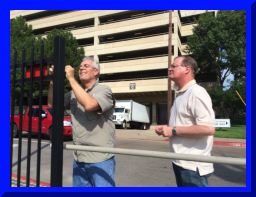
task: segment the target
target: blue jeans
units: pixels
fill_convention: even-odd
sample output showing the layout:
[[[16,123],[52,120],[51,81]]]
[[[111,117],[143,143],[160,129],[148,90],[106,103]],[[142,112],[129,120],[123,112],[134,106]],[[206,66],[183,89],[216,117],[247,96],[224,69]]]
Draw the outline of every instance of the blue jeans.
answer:
[[[75,159],[73,162],[73,187],[115,187],[114,172],[115,174],[115,157],[113,157],[105,161],[97,163],[91,163],[77,162]]]
[[[198,169],[198,167],[196,171],[194,171],[185,169],[173,163],[173,169],[175,174],[177,186],[180,187],[209,187],[207,178],[210,177],[211,173],[203,176],[200,176]]]

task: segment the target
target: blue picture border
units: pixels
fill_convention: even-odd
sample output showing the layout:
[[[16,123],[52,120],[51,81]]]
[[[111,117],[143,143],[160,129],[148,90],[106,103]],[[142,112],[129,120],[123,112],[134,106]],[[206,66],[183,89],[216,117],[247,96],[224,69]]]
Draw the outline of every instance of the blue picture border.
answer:
[[[175,10],[179,9],[186,10],[218,10],[233,9],[246,10],[247,19],[247,89],[246,102],[247,106],[246,111],[247,115],[246,136],[247,134],[246,149],[246,157],[247,161],[246,174],[246,187],[242,188],[224,188],[220,187],[216,188],[146,188],[67,188],[10,188],[10,158],[10,148],[9,131],[10,127],[7,121],[7,115],[3,112],[7,112],[10,110],[9,105],[2,103],[3,108],[1,115],[1,119],[4,123],[2,134],[3,141],[0,145],[2,151],[1,174],[1,187],[0,195],[6,194],[3,196],[16,195],[17,191],[21,196],[27,192],[65,192],[63,195],[70,195],[67,192],[132,192],[197,192],[191,194],[193,195],[199,192],[251,192],[251,183],[253,183],[250,175],[254,173],[251,169],[251,162],[253,162],[253,158],[251,158],[251,152],[252,148],[251,139],[255,139],[251,130],[251,116],[255,118],[255,114],[251,114],[251,109],[255,109],[255,104],[251,103],[251,77],[250,73],[254,73],[255,68],[251,67],[251,22],[251,17],[254,17],[253,21],[255,22],[256,3],[251,7],[254,1],[246,0],[242,2],[228,0],[224,1],[217,0],[212,2],[204,1],[200,2],[194,1],[157,1],[129,1],[125,2],[115,1],[108,2],[104,1],[91,2],[87,1],[78,1],[74,2],[62,1],[50,1],[16,1],[8,2],[1,11],[1,18],[6,30],[1,30],[2,39],[4,46],[1,51],[2,51],[3,57],[9,57],[10,45],[9,39],[10,37],[10,9],[16,10],[59,9],[78,9],[105,10],[124,10],[134,9],[138,10],[149,9],[166,9],[166,8]],[[10,86],[5,84],[3,81],[10,81],[9,69],[4,65],[9,65],[9,59],[3,58],[2,67],[6,71],[2,71],[2,94],[7,92],[7,96],[3,96],[1,100],[9,103],[10,99]],[[255,26],[252,29],[256,36]],[[254,49],[252,49],[252,53],[256,54]],[[255,55],[253,57],[253,61],[255,64]],[[255,45],[255,39],[252,39],[252,41]],[[8,50],[4,47],[8,45]],[[252,97],[255,98],[254,91]],[[5,72],[9,74],[4,75]]]

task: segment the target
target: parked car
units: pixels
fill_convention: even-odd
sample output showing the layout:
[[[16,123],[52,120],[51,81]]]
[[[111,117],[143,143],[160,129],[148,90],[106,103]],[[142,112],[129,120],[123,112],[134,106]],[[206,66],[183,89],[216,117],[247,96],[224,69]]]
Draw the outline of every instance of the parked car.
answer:
[[[47,106],[42,106],[42,111],[41,118],[42,116],[41,129],[41,134],[45,134],[49,136],[50,140],[52,140],[52,108],[51,108]],[[64,112],[63,127],[63,135],[66,136],[72,137],[72,125],[70,113],[67,111]],[[39,106],[35,105],[33,105],[31,110],[32,114],[31,131],[33,133],[38,133],[39,110]],[[18,115],[14,115],[13,132],[13,137],[16,138],[19,136],[19,126],[20,116]],[[29,107],[22,118],[22,131],[28,131],[29,119]],[[11,115],[10,117],[10,123],[11,121]]]

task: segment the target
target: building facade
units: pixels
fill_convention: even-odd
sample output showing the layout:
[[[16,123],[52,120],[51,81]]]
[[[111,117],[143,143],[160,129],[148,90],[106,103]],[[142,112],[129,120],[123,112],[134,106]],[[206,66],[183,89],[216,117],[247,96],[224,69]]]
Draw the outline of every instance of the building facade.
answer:
[[[168,65],[169,15],[169,10],[10,10],[10,20],[20,15],[26,18],[27,23],[32,25],[34,34],[46,36],[53,28],[61,28],[66,31],[71,31],[74,36],[77,40],[79,47],[84,47],[86,56],[92,56],[99,61],[101,68],[99,82],[110,86],[115,96],[116,100],[133,100],[150,107],[151,125],[163,124],[167,124]],[[185,48],[188,36],[192,34],[193,25],[195,25],[194,18],[197,18],[207,10],[205,10],[172,10],[172,60],[179,55],[183,55],[183,49]],[[199,84],[206,88],[217,82],[217,77],[213,74],[205,74],[196,79]],[[214,15],[216,15],[216,10],[208,10]],[[172,82],[172,90],[178,89]],[[172,95],[175,96],[174,90]]]

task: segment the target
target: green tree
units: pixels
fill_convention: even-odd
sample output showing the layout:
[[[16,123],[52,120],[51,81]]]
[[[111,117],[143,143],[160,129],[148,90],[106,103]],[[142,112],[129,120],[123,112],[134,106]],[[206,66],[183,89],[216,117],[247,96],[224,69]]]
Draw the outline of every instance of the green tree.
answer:
[[[17,51],[17,63],[21,63],[22,61],[22,53],[23,47],[24,45],[25,53],[25,61],[30,61],[30,51],[25,49],[30,48],[35,41],[35,37],[32,31],[32,27],[31,25],[27,25],[25,20],[24,18],[20,16],[10,21],[10,64],[13,65],[14,61],[14,54],[15,48]],[[15,103],[17,103],[20,99],[20,88],[21,88],[18,84],[15,88]],[[16,70],[16,78],[19,79],[21,78],[21,70]],[[25,83],[24,88],[24,92],[28,92],[29,90],[29,85]],[[10,74],[10,78],[12,81],[13,77],[12,70]],[[12,88],[11,86],[10,97],[11,99],[12,97]]]
[[[183,50],[187,54],[191,54],[195,58],[198,63],[201,73],[216,72],[216,73],[220,80],[220,86],[223,87],[224,80],[232,73],[234,76],[235,80],[245,76],[246,62],[246,11],[242,10],[222,10],[218,12],[216,18],[212,13],[208,12],[201,15],[198,20],[195,20],[196,24],[193,29],[193,35],[188,37],[187,47]]]
[[[11,55],[10,54],[11,62],[12,64],[13,60],[13,53],[16,47],[17,51],[18,49],[18,53],[17,62],[19,63],[22,61],[21,56],[22,53],[21,52],[24,45],[26,48],[32,45],[35,41],[35,37],[33,33],[32,26],[33,25],[27,25],[26,21],[21,15],[20,17],[16,17],[16,18],[10,21],[10,49]],[[30,56],[26,56],[26,62],[27,61],[29,57]]]
[[[68,31],[64,31],[61,29],[53,29],[45,38],[40,35],[39,34],[36,38],[33,33],[32,26],[27,24],[24,18],[21,16],[11,20],[10,27],[10,31],[11,37],[10,42],[10,64],[13,64],[14,55],[13,54],[15,49],[17,49],[17,63],[21,63],[22,59],[22,50],[24,45],[26,53],[25,61],[31,61],[31,46],[34,44],[35,51],[34,56],[34,60],[40,59],[42,41],[44,44],[44,58],[53,57],[54,49],[54,38],[57,36],[61,36],[65,38],[65,64],[70,65],[74,67],[77,72],[78,70],[78,66],[82,60],[84,56],[84,48],[79,48],[75,37],[73,37],[72,33]],[[33,98],[36,99],[39,97],[39,84],[34,82],[33,87]],[[19,101],[20,97],[20,86],[16,86],[15,93],[15,102]],[[48,92],[48,83],[44,81],[43,85],[44,89],[42,94],[46,96]],[[71,89],[70,84],[65,79],[65,92],[72,90]],[[29,85],[24,83],[24,92],[29,92]],[[16,70],[16,78],[20,78],[21,74],[20,70]],[[12,80],[12,71],[10,77]]]
[[[213,106],[215,110],[217,116],[221,118],[229,118],[230,114],[235,114],[239,112],[246,112],[246,108],[244,104],[236,92],[237,90],[240,95],[245,103],[246,103],[246,79],[247,78],[243,77],[233,81],[231,81],[228,89],[224,90],[221,86],[217,85],[216,85],[207,91],[210,95],[212,99]]]
[[[75,68],[76,73],[78,73],[78,66],[81,62],[84,57],[85,53],[84,54],[84,49],[83,47],[79,48],[78,45],[76,38],[74,37],[70,31],[64,31],[61,29],[56,29],[54,28],[47,36],[45,40],[45,57],[52,57],[54,52],[54,38],[57,36],[61,36],[65,38],[65,63],[66,65],[70,65]],[[67,79],[65,79],[65,92],[67,92],[71,90],[71,87]],[[81,84],[80,79],[76,79],[80,82]]]

